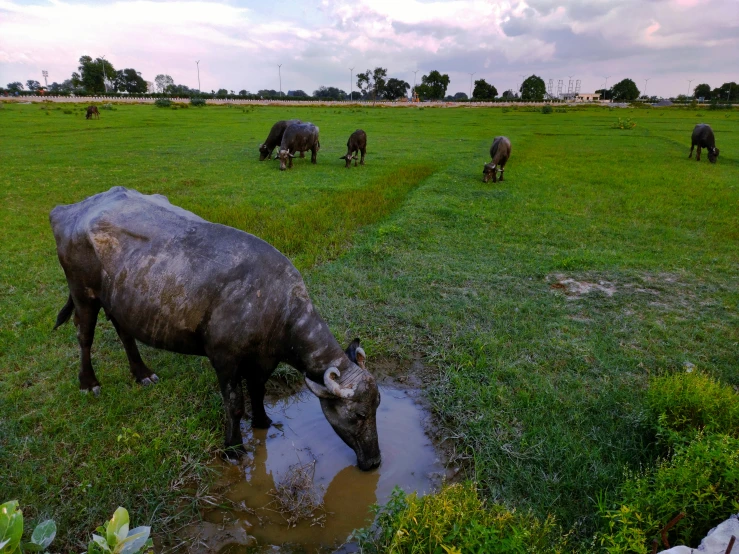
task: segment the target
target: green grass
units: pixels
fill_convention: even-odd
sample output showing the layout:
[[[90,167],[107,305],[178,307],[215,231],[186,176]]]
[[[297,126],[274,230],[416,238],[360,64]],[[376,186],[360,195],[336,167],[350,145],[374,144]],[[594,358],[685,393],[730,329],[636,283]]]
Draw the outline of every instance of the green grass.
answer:
[[[152,524],[161,538],[191,513],[208,479],[206,467],[222,440],[222,415],[216,379],[207,361],[144,348],[143,356],[163,381],[144,390],[134,384],[112,326],[101,320],[92,354],[104,394],[98,399],[77,393],[78,350],[72,325],[50,332],[67,291],[48,223],[49,209],[119,185],[164,194],[173,202],[206,218],[251,231],[285,251],[302,271],[316,305],[341,341],[360,335],[371,359],[394,359],[404,367],[418,354],[430,371],[423,375],[441,436],[477,480],[484,498],[545,518],[550,515],[585,542],[597,525],[597,496],[622,484],[625,469],[653,463],[658,453],[645,405],[649,376],[680,371],[687,360],[722,382],[739,385],[736,354],[739,341],[739,215],[739,113],[681,110],[568,109],[567,113],[493,109],[245,108],[159,109],[153,106],[118,106],[87,122],[79,106],[5,105],[0,110],[0,473],[4,499],[19,499],[28,519],[51,515],[60,523],[61,543],[72,545],[124,504],[137,522]],[[296,158],[293,170],[280,173],[275,162],[258,162],[257,147],[275,120],[294,117],[313,122],[322,129],[318,165]],[[687,160],[691,128],[700,121],[712,124],[721,153],[717,165]],[[493,135],[507,134],[513,145],[504,183],[481,183]],[[368,133],[367,166],[346,170],[340,160],[347,136],[359,126]],[[569,297],[550,285],[563,278],[614,284],[617,293]],[[613,129],[620,116],[633,118],[635,129]]]

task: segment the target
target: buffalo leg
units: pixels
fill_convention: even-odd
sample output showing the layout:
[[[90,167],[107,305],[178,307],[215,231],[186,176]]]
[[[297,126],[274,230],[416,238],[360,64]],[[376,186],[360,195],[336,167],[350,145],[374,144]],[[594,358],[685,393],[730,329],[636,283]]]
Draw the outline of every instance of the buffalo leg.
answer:
[[[266,429],[271,425],[272,421],[267,415],[264,407],[265,383],[258,375],[256,376],[247,378],[247,386],[250,398],[252,411],[252,427],[260,429]]]
[[[223,370],[219,367],[216,368],[224,406],[225,416],[225,440],[226,456],[230,458],[237,458],[244,450],[240,428],[240,421],[244,414],[244,402],[240,372],[233,370]]]
[[[699,144],[697,148],[696,161],[700,161],[701,155],[701,147]]]
[[[361,158],[360,165],[365,165],[365,159],[366,149],[361,149]]]
[[[111,317],[111,321],[123,345],[127,355],[131,372],[137,382],[145,386],[158,382],[158,378],[146,365],[143,361],[134,338],[121,329],[117,321]]]
[[[500,176],[499,181],[503,182],[504,180],[504,169],[505,163],[499,165],[500,172]]]
[[[317,152],[318,150],[316,146],[314,145],[311,150],[312,152],[311,158],[311,162],[312,164],[316,164],[317,162]]]
[[[292,168],[293,166],[293,158],[294,152],[291,152],[289,149],[287,153],[292,154],[288,156],[289,164],[288,163],[288,168]]]
[[[300,151],[300,156],[298,157],[302,158],[305,158],[305,153],[304,151]]]
[[[84,392],[91,391],[97,396],[100,392],[100,384],[96,377],[91,361],[91,347],[93,343],[98,314],[100,307],[100,303],[96,299],[88,303],[75,303],[75,311],[74,322],[77,329],[77,336],[80,348],[80,357],[81,369],[79,375],[80,390]]]
[[[689,154],[689,159],[692,158],[693,153],[695,146],[695,144],[691,144],[691,148]]]

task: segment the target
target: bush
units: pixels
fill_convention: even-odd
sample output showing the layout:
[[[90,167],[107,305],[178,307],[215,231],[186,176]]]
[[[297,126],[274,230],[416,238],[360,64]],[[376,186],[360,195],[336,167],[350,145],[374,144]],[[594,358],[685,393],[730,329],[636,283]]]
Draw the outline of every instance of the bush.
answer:
[[[168,98],[157,98],[155,101],[155,106],[162,108],[166,108],[171,106],[172,105],[172,101]]]
[[[377,517],[373,527],[355,531],[353,538],[358,541],[361,551],[369,554],[390,552],[396,554],[423,552],[454,554],[470,552],[519,553],[549,552],[567,552],[566,537],[561,537],[561,530],[551,517],[542,522],[531,515],[521,515],[497,505],[489,507],[479,498],[473,483],[449,485],[438,493],[419,498],[415,493],[407,496],[399,489],[393,491],[390,501],[382,508],[376,509]]]
[[[112,110],[114,109],[112,103],[105,103],[100,106],[100,109],[107,110]]]
[[[204,98],[198,97],[193,97],[190,99],[190,103],[192,106],[201,107],[206,105],[206,101]]]
[[[612,128],[617,129],[626,130],[630,130],[636,127],[637,124],[630,118],[623,118],[619,117],[617,122],[612,125]]]
[[[647,395],[647,405],[657,426],[658,433],[666,442],[667,447],[678,442],[685,442],[693,439],[699,431],[708,434],[717,433],[739,438],[739,395],[730,387],[698,371],[655,378],[651,383]]]
[[[736,495],[739,488],[739,438],[717,434],[705,436],[701,434],[690,444],[677,446],[671,460],[664,461],[655,468],[640,474],[630,475],[621,487],[614,505],[609,509],[604,502],[599,502],[599,511],[605,523],[604,530],[598,535],[598,542],[611,554],[629,553],[646,554],[650,543],[673,517],[682,512],[687,515],[670,530],[671,543],[697,544],[711,528],[730,514],[739,511],[739,500]]]
[[[541,113],[544,114],[549,114],[553,113],[553,109],[551,105],[546,105],[541,108]]]

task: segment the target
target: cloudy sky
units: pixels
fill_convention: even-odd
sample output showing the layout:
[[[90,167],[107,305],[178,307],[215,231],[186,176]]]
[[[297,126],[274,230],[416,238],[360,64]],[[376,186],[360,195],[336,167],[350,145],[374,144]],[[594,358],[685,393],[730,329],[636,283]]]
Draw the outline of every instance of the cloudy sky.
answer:
[[[547,80],[581,79],[583,93],[601,88],[607,75],[609,85],[628,76],[643,90],[648,77],[648,93],[669,96],[688,92],[688,79],[715,87],[727,81],[739,81],[739,0],[301,0],[231,0],[209,1],[165,0],[0,0],[0,84],[31,79],[42,81],[41,70],[49,70],[49,82],[66,80],[76,69],[80,55],[105,56],[118,69],[133,67],[151,82],[158,73],[170,74],[176,82],[197,88],[196,60],[200,60],[201,89],[279,89],[277,64],[282,64],[282,90],[302,89],[309,93],[321,85],[349,88],[350,66],[356,71],[379,66],[388,68],[388,75],[413,83],[415,69],[419,83],[422,74],[435,69],[452,77],[448,93],[470,92],[470,73],[495,85],[499,91],[518,87],[522,76],[536,74]]]

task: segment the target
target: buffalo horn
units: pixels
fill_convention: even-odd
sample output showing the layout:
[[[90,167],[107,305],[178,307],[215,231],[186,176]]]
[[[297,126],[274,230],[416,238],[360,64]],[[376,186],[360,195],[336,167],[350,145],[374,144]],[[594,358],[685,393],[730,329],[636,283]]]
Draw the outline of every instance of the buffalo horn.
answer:
[[[340,377],[340,373],[338,369],[330,366],[324,373],[324,384],[328,390],[331,393],[338,397],[347,399],[352,397],[354,393],[354,389],[342,388],[339,384],[333,377]]]

